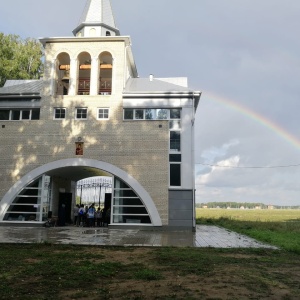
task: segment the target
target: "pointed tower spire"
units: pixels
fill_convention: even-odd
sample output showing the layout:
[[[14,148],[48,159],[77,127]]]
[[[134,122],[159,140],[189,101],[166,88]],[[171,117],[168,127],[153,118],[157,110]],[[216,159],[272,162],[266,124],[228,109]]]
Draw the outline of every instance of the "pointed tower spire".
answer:
[[[112,36],[116,36],[121,35],[119,31],[116,27],[111,5],[110,0],[87,0],[87,2],[84,11],[77,27],[73,31],[73,35],[80,37],[91,37]]]

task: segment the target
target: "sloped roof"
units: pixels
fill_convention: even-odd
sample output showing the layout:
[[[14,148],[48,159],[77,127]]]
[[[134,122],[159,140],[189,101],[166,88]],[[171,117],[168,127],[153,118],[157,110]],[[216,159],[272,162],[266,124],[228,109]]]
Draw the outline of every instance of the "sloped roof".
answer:
[[[0,88],[0,96],[7,95],[23,95],[27,94],[32,95],[40,95],[42,89],[43,81],[41,80],[8,80],[5,85],[4,87]]]
[[[124,94],[131,93],[148,93],[146,92],[153,93],[174,93],[183,92],[187,93],[194,92],[191,90],[187,87],[171,83],[169,82],[172,80],[168,79],[164,80],[163,78],[161,79],[153,79],[152,81],[148,78],[130,78],[127,82],[124,90]]]
[[[76,29],[74,29],[73,33],[76,34],[80,28],[90,25],[97,25],[104,26],[110,28],[116,32],[117,33],[119,33],[119,31],[116,27],[115,21],[111,5],[110,0],[88,0],[85,7],[82,15],[79,21],[78,25]]]

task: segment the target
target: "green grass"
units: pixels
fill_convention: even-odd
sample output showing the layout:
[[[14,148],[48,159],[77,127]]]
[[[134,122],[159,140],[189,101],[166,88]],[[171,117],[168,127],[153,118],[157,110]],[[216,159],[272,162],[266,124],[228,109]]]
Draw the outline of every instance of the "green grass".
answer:
[[[38,299],[87,299],[91,300],[102,299],[293,299],[297,299],[300,292],[300,256],[290,252],[265,249],[223,249],[201,248],[176,248],[172,247],[152,248],[138,248],[78,246],[73,246],[34,244],[1,244],[0,251],[0,299]]]
[[[300,210],[234,210],[212,209],[197,209],[197,224],[208,224],[220,226],[249,236],[259,240],[279,247],[285,250],[300,254]]]

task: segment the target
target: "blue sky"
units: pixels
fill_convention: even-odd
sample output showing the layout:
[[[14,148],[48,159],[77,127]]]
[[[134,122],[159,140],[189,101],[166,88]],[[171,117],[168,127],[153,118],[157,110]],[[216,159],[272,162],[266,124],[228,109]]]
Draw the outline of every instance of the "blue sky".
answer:
[[[300,132],[299,119],[300,103],[299,99],[300,91],[300,40],[297,34],[300,24],[300,2],[292,0],[226,0],[154,0],[150,1],[130,0],[111,0],[117,25],[123,35],[131,35],[134,54],[140,77],[152,75],[159,77],[168,77],[185,76],[189,78],[190,87],[203,92],[196,116],[196,198],[197,202],[219,201],[262,202],[268,204],[291,205],[300,205],[299,193],[300,189],[300,167],[283,167],[300,164]],[[45,37],[70,36],[77,24],[85,5],[85,0],[62,0],[43,1],[33,0],[10,0],[0,9],[0,31],[34,38]],[[279,131],[268,127],[247,115],[246,111],[255,113],[263,119],[271,122],[295,139],[291,144]],[[243,114],[235,105],[245,109]]]

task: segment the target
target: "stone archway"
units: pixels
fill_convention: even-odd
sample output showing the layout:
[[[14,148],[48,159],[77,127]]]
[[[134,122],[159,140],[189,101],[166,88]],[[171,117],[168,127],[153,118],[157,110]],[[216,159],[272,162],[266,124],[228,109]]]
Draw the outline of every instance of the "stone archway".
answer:
[[[40,176],[47,173],[57,169],[68,167],[89,167],[105,171],[106,172],[118,177],[128,184],[140,197],[142,201],[147,209],[152,222],[152,226],[162,226],[162,222],[156,207],[152,199],[146,190],[142,186],[139,182],[130,175],[121,169],[111,164],[93,159],[74,158],[72,159],[65,159],[52,162],[48,163],[33,170],[24,176],[10,188],[10,189],[4,196],[0,204],[0,222],[3,221],[4,214],[9,206],[21,190],[27,186],[30,182],[36,179]]]

